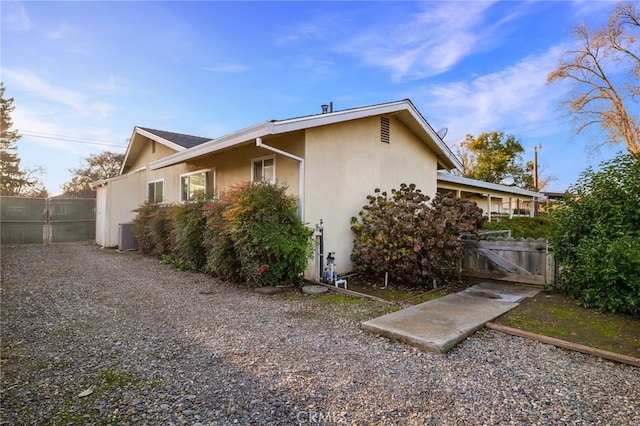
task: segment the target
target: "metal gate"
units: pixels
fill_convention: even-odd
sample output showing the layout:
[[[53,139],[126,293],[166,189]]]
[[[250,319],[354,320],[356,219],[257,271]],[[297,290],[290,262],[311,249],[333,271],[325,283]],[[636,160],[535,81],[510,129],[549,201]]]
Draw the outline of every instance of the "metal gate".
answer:
[[[1,196],[0,201],[0,228],[1,244],[22,244],[49,243],[93,240],[95,236],[96,199],[37,198],[30,198]]]
[[[504,238],[486,239],[464,238],[464,255],[462,263],[462,275],[469,277],[502,280],[542,286],[555,284],[555,262],[547,241],[543,239]]]

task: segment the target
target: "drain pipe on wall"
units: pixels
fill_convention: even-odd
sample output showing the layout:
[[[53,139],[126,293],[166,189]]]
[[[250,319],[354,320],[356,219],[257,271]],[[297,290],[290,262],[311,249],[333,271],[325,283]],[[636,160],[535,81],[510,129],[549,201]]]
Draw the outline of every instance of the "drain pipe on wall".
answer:
[[[305,172],[304,167],[304,159],[287,152],[281,150],[277,148],[264,144],[261,137],[257,137],[256,140],[256,146],[260,147],[281,155],[297,161],[299,162],[299,204],[300,218],[303,223],[304,221],[304,185],[305,181],[304,176]]]

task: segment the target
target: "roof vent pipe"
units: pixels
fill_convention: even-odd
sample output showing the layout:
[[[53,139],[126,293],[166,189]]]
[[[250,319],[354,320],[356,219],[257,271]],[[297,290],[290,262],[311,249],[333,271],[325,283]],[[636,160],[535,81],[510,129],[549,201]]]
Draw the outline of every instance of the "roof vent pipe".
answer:
[[[321,105],[322,110],[322,114],[330,113],[333,112],[333,102],[328,103],[330,104],[325,104]]]

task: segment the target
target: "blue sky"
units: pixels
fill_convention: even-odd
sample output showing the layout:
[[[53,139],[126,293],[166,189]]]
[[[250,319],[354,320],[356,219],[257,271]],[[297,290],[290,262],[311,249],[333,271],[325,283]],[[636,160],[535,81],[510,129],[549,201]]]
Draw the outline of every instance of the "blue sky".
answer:
[[[598,133],[574,137],[571,121],[557,106],[571,88],[563,84],[546,85],[546,77],[573,43],[572,29],[584,20],[591,28],[604,26],[614,3],[605,1],[399,2],[54,2],[1,2],[1,77],[6,89],[5,97],[14,97],[13,125],[24,135],[18,145],[23,167],[44,166],[48,173],[42,179],[50,193],[61,193],[60,186],[72,177],[67,169],[78,167],[89,154],[109,150],[123,152],[135,125],[214,138],[265,120],[290,118],[320,112],[320,105],[332,101],[336,110],[410,98],[434,129],[449,128],[445,141],[452,148],[467,135],[497,130],[516,136],[526,149],[524,160],[533,160],[533,147],[542,144],[538,159],[544,175],[555,176],[549,190],[564,190],[577,179],[581,171],[615,155],[623,146],[593,150]]]

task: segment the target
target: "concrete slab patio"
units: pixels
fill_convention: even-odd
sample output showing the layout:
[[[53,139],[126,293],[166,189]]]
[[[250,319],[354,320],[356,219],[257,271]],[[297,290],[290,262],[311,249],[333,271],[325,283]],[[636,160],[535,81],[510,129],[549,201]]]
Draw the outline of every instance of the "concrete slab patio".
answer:
[[[452,294],[408,308],[361,323],[362,329],[409,344],[424,350],[444,353],[492,320],[514,308],[526,297],[532,297],[539,293],[539,289],[503,283],[483,282],[458,293]]]

